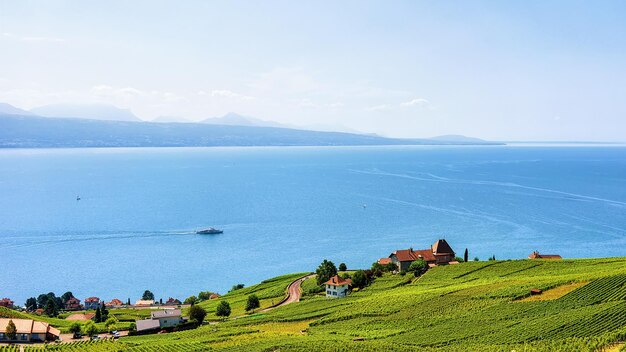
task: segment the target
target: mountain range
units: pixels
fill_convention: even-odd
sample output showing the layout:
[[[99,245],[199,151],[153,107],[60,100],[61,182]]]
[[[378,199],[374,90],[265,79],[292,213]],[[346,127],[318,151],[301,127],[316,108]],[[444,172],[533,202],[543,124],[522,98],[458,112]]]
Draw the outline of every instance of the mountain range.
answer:
[[[101,104],[79,105],[62,104],[42,106],[28,111],[0,102],[0,147],[8,148],[101,147],[143,147],[228,146],[336,146],[359,145],[409,145],[496,144],[478,139],[455,135],[451,136],[442,136],[431,139],[398,139],[358,133],[332,132],[299,129],[278,123],[232,113],[194,123],[178,117],[161,116],[151,123],[141,120],[129,110]]]

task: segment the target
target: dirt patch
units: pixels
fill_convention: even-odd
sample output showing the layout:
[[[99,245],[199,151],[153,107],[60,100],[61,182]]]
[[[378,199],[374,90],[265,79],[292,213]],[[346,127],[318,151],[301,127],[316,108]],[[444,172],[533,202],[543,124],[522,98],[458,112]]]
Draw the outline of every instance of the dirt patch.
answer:
[[[90,313],[82,314],[78,313],[76,314],[72,314],[67,317],[66,320],[80,321],[84,321],[91,320],[95,315],[94,313]]]
[[[589,283],[588,280],[584,282],[576,282],[563,285],[547,290],[542,293],[538,295],[533,295],[528,297],[521,300],[521,302],[533,301],[537,301],[552,300],[557,299],[572,291],[585,285]]]

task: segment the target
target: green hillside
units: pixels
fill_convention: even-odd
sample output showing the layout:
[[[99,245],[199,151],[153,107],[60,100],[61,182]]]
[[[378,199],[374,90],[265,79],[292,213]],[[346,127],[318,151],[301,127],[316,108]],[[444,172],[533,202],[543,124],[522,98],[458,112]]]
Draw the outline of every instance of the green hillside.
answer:
[[[346,351],[353,350],[386,351],[598,351],[621,351],[626,337],[626,258],[550,261],[532,260],[472,262],[433,268],[419,279],[407,276],[388,274],[378,279],[370,286],[343,299],[329,299],[319,296],[305,296],[302,301],[266,312],[206,325],[195,330],[168,334],[127,337],[115,342],[99,342],[70,345],[48,346],[50,350],[69,351],[91,350],[96,351],[251,351]],[[263,298],[264,305],[278,294],[284,293],[287,283],[299,274],[273,279],[247,289],[235,291],[222,297],[234,306],[234,316],[239,314],[246,295],[253,292]],[[210,312],[210,318],[219,300],[202,303]],[[545,290],[542,295],[528,298],[531,287]]]

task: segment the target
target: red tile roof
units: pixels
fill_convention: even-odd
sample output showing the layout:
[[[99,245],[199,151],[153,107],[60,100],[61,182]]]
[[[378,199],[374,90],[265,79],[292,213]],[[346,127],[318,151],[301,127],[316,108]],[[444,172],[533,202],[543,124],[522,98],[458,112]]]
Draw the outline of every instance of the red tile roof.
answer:
[[[378,261],[379,264],[384,265],[388,264],[392,262],[391,258],[387,258],[389,257],[385,258],[380,258]]]
[[[347,285],[345,284],[351,285],[352,281],[351,279],[346,279],[342,278],[337,275],[331,277],[328,281],[324,283],[325,285],[338,286]]]
[[[106,303],[106,306],[121,306],[125,304],[120,300],[116,298],[112,300],[111,301]]]
[[[90,297],[85,299],[85,303],[94,302],[98,302],[101,300],[97,297]]]
[[[398,250],[392,253],[396,255],[397,259],[402,262],[409,261],[414,261],[420,259],[424,260],[428,262],[431,261],[435,261],[436,259],[434,255],[431,250],[416,250],[408,249],[406,250]]]

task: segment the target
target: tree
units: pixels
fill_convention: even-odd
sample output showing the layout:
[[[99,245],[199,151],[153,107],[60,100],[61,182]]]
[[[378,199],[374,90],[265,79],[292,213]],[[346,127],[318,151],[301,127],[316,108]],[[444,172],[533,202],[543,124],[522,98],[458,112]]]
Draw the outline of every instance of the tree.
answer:
[[[145,290],[142,296],[142,300],[154,300],[154,295],[151,291],[147,290]]]
[[[496,259],[494,254],[493,256],[488,258],[488,261],[495,261]]]
[[[101,312],[100,307],[97,307],[94,317],[93,316],[93,321],[97,323],[100,323],[102,320],[102,316]]]
[[[226,317],[230,316],[231,312],[231,309],[229,303],[226,301],[220,301],[220,302],[217,307],[216,312],[216,314],[217,316],[226,318]]]
[[[464,255],[464,262],[468,262],[468,250],[469,249],[465,248]]]
[[[199,325],[200,324],[202,323],[206,315],[207,314],[205,309],[198,305],[194,305],[190,307],[189,311],[189,315],[190,319],[197,321]]]
[[[48,300],[45,306],[44,310],[44,314],[45,314],[50,317],[56,317],[58,314],[58,312],[53,300]]]
[[[195,295],[191,295],[193,296],[190,296],[184,300],[184,304],[195,304],[198,300],[196,296]]]
[[[37,303],[37,299],[35,297],[31,297],[26,300],[25,306],[26,310],[32,312],[36,310],[38,305]]]
[[[245,285],[243,284],[236,284],[235,286],[234,284],[229,292],[235,291],[241,289],[243,289]]]
[[[162,306],[163,302],[162,298],[161,297],[159,300],[159,304],[161,304]]]
[[[75,296],[71,293],[73,292],[68,291],[61,296],[61,300],[64,305],[69,299],[74,297]]]
[[[249,296],[248,297],[245,310],[248,311],[252,311],[253,313],[254,309],[261,307],[260,306],[260,302],[257,296],[253,294]]]
[[[36,298],[37,302],[38,308],[42,308],[41,309],[45,308],[46,305],[49,299],[49,297],[45,294],[41,294]]]
[[[105,327],[109,332],[118,330],[117,329],[117,325],[116,325],[118,321],[117,320],[115,317],[111,317],[105,320]]]
[[[428,269],[429,268],[427,262],[423,260],[419,259],[412,262],[409,267],[409,271],[413,271],[415,276],[420,276],[425,273]]]
[[[352,276],[352,285],[353,287],[362,288],[368,285],[368,279],[364,271],[362,270],[357,270]]]
[[[70,325],[69,330],[75,337],[79,335],[81,332],[81,324],[77,322],[75,322]]]
[[[128,306],[132,305],[131,304],[130,298],[128,298],[127,303]]]
[[[479,261],[480,260],[479,257],[474,257],[473,261],[474,260],[475,261]]]
[[[201,301],[209,300],[211,295],[213,294],[213,292],[207,291],[200,291],[198,295],[198,300]]]
[[[346,271],[347,269],[347,267],[345,263],[340,263],[338,269],[340,271]]]
[[[108,319],[108,315],[109,313],[103,301],[101,308],[101,320],[99,321],[106,321]]]
[[[316,271],[317,277],[317,284],[320,285],[327,281],[333,276],[337,274],[337,269],[332,261],[329,261],[325,259],[324,260],[317,269]]]
[[[83,326],[83,330],[87,336],[93,337],[98,331],[98,329],[93,321],[89,321]]]
[[[136,331],[136,324],[135,322],[131,322],[129,326],[129,331]]]
[[[13,321],[11,320],[10,319],[5,330],[5,334],[8,339],[11,340],[16,340],[17,336],[17,330],[15,325]]]

